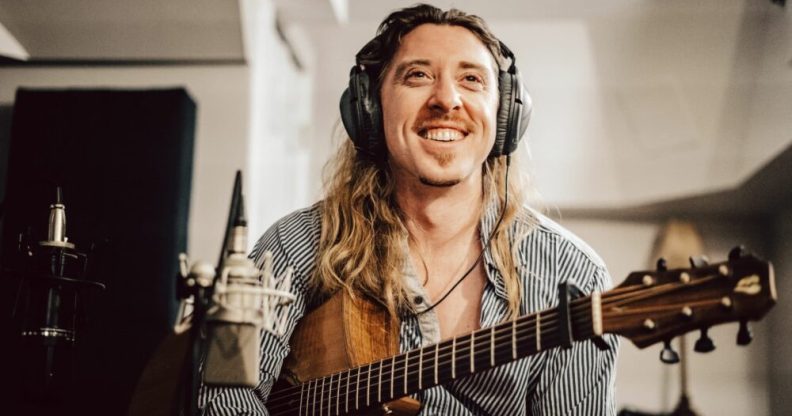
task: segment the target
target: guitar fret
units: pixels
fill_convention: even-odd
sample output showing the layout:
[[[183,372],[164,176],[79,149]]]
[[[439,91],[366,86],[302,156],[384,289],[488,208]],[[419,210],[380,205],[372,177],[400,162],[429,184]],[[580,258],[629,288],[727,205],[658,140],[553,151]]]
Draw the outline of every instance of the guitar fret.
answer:
[[[455,366],[456,360],[455,354],[456,346],[456,338],[455,336],[452,340],[452,360],[451,358],[452,366],[452,379],[456,379],[456,370]]]
[[[315,414],[316,406],[316,402],[315,398],[316,394],[316,386],[317,382],[316,380],[312,380],[309,384],[309,400],[312,406],[311,407],[311,414]],[[310,383],[314,383],[314,389],[313,396],[311,399],[310,390]]]
[[[321,415],[323,411],[324,405],[324,389],[325,379],[323,376],[322,380],[322,384],[320,396],[319,410],[319,414]]]
[[[367,375],[366,399],[366,406],[370,406],[370,392],[371,372],[371,368],[372,364],[370,363],[368,368]]]
[[[358,367],[356,384],[355,393],[355,410],[359,409],[359,396],[360,388],[359,390],[360,384],[360,377],[361,367]]]
[[[298,416],[302,416],[303,396],[304,396],[305,384],[301,384],[300,401],[298,412]]]
[[[328,388],[328,416],[332,415],[331,414],[332,408],[332,401],[333,395],[332,397],[333,382],[333,378],[334,374],[331,374],[329,383]]]
[[[438,383],[438,369],[439,365],[438,361],[439,355],[439,343],[438,343],[436,344],[435,344],[434,365],[434,384],[437,385]]]
[[[336,415],[340,414],[339,413],[340,400],[341,382],[341,373],[339,373],[337,384],[337,391],[336,410]]]
[[[345,397],[345,413],[349,413],[349,392],[351,377],[351,369],[347,371],[347,373],[346,392]]]
[[[475,332],[472,332],[470,338],[470,372],[471,374],[475,372]]]
[[[542,351],[541,350],[541,313],[537,313],[536,316],[536,352]]]
[[[395,366],[395,362],[396,358],[395,354],[392,358],[390,374],[391,375],[390,386],[390,398],[393,399],[394,397],[394,384]]]
[[[517,357],[516,340],[516,324],[517,320],[515,319],[513,320],[512,321],[512,358],[514,361]]]
[[[383,360],[379,361],[379,362],[378,385],[377,401],[380,402],[382,401],[381,397],[382,383],[382,378]]]
[[[422,378],[423,362],[422,364],[423,358],[423,348],[422,346],[419,350],[419,361],[418,382],[418,389],[422,391]]]
[[[495,337],[494,339],[495,333],[494,331],[495,329],[494,325],[490,330],[490,363],[491,367],[495,367]]]
[[[408,367],[409,351],[408,351],[405,356],[404,369],[404,378],[403,387],[404,385],[403,393],[407,395],[407,388],[408,378],[407,380],[408,372]]]

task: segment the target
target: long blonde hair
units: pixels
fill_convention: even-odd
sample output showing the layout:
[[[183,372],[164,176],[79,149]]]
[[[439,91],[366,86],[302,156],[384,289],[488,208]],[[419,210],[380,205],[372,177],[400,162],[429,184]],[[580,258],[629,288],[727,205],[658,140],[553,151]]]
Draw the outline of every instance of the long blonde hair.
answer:
[[[406,310],[411,310],[401,273],[404,262],[410,261],[405,251],[407,234],[404,224],[404,217],[395,200],[392,174],[387,166],[359,156],[351,141],[346,140],[328,166],[325,184],[325,197],[321,204],[321,231],[314,287],[320,293],[333,293],[338,290],[346,290],[353,296],[367,296],[382,303],[394,317]],[[489,158],[483,165],[483,191],[485,206],[496,197],[503,217],[489,244],[492,257],[504,278],[511,318],[518,316],[521,297],[520,280],[512,251],[517,246],[509,241],[519,241],[532,227],[532,219],[521,207],[524,202],[523,183],[516,160],[511,163],[512,172],[506,185],[506,156]],[[505,193],[508,185],[508,202]]]

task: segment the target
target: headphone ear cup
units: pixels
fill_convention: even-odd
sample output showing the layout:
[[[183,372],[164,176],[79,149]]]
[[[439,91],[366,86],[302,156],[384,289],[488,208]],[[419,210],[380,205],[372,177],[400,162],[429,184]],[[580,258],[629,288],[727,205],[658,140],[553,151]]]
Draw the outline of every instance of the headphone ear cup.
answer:
[[[369,76],[366,72],[356,66],[351,68],[349,86],[342,95],[340,103],[341,119],[346,130],[359,152],[366,156],[373,158],[381,157],[383,153],[381,135],[382,125],[379,101],[371,95]]]
[[[355,106],[355,102],[357,99],[352,96],[349,86],[342,94],[339,104],[342,122],[345,129],[351,140],[357,145],[358,139],[360,136],[360,132],[358,126],[359,124],[357,118]]]
[[[514,68],[515,73],[500,71],[499,79],[500,104],[497,115],[495,144],[489,156],[497,156],[508,155],[516,149],[527,128],[532,108],[532,102],[527,92],[522,84],[519,72]]]

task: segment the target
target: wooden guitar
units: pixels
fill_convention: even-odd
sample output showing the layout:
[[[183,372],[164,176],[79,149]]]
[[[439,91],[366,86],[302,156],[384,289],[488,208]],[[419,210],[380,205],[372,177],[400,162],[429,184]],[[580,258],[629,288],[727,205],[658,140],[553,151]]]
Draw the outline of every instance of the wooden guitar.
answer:
[[[567,346],[576,341],[595,340],[607,332],[628,338],[640,349],[659,342],[668,342],[677,335],[727,322],[741,322],[737,343],[751,342],[746,321],[761,319],[775,303],[776,295],[772,264],[734,249],[727,262],[684,269],[633,272],[617,287],[610,291],[573,298],[567,289],[560,287],[558,307],[528,315],[435,344],[398,354],[398,323],[391,321],[375,304],[343,295],[336,296],[303,319],[292,337],[292,352],[285,362],[282,378],[290,382],[277,384],[266,403],[271,415],[302,415],[415,414],[421,405],[408,395],[559,346]]]

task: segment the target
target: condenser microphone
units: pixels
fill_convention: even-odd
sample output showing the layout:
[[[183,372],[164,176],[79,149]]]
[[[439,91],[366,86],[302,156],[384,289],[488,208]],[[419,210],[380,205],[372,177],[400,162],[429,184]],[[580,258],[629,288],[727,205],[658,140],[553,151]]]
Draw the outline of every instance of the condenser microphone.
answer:
[[[85,279],[87,268],[87,255],[77,250],[76,246],[66,237],[66,211],[61,190],[58,186],[55,202],[49,206],[48,230],[46,239],[33,244],[29,241],[20,244],[19,248],[24,260],[23,270],[17,272],[23,279],[19,302],[13,313],[19,317],[23,367],[22,382],[26,398],[30,401],[39,402],[60,401],[69,387],[74,369],[74,351],[77,335],[80,302],[78,296],[81,290],[88,287],[105,288],[102,284]]]
[[[239,204],[232,229],[226,244],[227,251],[219,270],[212,297],[212,305],[207,312],[206,321],[208,332],[208,347],[204,370],[204,383],[211,385],[236,386],[255,386],[258,382],[259,347],[260,331],[263,321],[263,285],[260,279],[261,272],[246,255],[247,243],[247,228],[242,207],[242,194],[238,196]]]
[[[296,298],[290,292],[292,269],[287,269],[284,278],[276,279],[272,269],[272,255],[265,252],[263,266],[260,270],[246,254],[248,229],[244,211],[244,199],[241,189],[241,172],[237,171],[230,212],[210,305],[206,314],[207,340],[208,344],[203,377],[205,384],[210,385],[255,387],[259,381],[260,342],[262,330],[278,334],[284,326],[289,304]],[[276,307],[281,316],[276,320]]]

